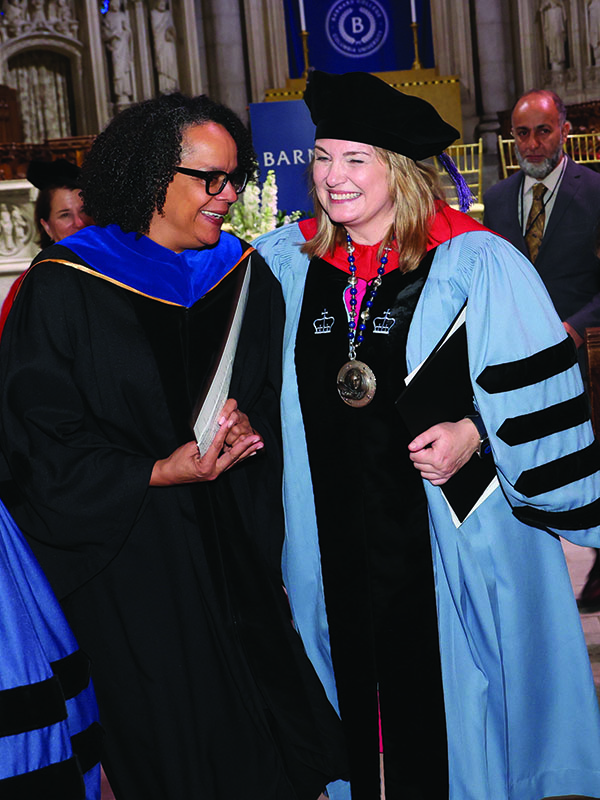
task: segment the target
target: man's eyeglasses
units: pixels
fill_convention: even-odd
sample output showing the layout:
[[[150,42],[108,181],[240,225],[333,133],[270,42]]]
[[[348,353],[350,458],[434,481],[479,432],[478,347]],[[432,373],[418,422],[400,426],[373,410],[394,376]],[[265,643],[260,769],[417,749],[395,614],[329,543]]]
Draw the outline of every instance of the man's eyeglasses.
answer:
[[[224,189],[229,181],[238,195],[243,192],[248,180],[248,175],[244,170],[236,169],[231,173],[227,173],[223,171],[204,171],[181,167],[176,167],[175,171],[182,174],[202,179],[205,183],[206,190],[207,194],[214,196],[220,194]]]

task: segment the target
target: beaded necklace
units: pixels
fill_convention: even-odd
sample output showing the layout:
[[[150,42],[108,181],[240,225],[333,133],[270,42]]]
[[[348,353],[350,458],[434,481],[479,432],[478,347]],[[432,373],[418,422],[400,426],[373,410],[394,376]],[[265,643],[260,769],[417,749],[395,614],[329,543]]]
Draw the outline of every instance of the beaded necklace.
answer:
[[[358,318],[357,283],[355,258],[354,254],[355,248],[350,235],[346,232],[349,270],[348,284],[350,295],[350,306],[348,326],[349,330],[348,335],[349,344],[348,361],[340,369],[337,376],[337,389],[342,400],[347,404],[354,407],[361,407],[370,403],[374,396],[376,389],[376,378],[370,367],[363,362],[356,359],[356,350],[363,341],[367,322],[388,261],[388,254],[392,246],[385,247],[377,271],[377,275],[372,282],[370,294],[366,300],[364,309]]]

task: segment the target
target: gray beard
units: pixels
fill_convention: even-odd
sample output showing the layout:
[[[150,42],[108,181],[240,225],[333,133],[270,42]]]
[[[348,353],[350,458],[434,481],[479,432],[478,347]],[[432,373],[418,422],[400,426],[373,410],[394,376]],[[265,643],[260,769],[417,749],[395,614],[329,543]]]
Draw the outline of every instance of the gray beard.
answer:
[[[551,157],[544,159],[541,163],[533,164],[527,161],[520,153],[515,145],[515,153],[517,161],[522,171],[527,175],[537,180],[542,180],[553,171],[559,162],[563,153],[562,144]]]

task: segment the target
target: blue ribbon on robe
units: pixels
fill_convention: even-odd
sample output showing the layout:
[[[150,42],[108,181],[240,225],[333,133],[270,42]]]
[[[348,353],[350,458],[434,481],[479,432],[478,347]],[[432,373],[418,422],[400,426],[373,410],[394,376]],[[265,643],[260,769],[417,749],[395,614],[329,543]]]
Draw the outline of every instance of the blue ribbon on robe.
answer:
[[[155,242],[146,236],[134,232],[124,233],[118,225],[112,224],[106,227],[89,226],[64,239],[60,243],[68,248],[97,272],[124,285],[151,297],[170,302],[189,308],[219,283],[235,266],[242,255],[242,243],[234,235],[223,232],[216,246],[176,253]]]

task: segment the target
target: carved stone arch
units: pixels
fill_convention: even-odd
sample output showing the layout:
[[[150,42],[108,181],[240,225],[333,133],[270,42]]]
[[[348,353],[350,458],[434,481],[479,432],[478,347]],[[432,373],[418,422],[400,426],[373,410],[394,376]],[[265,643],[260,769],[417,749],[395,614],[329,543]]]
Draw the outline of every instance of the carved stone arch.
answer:
[[[81,132],[84,127],[80,118],[81,110],[85,108],[85,101],[82,78],[83,72],[83,44],[60,34],[41,32],[24,35],[4,42],[0,47],[0,83],[12,84],[14,80],[10,70],[18,61],[25,62],[30,54],[33,66],[35,62],[43,64],[45,59],[52,62],[52,54],[63,60],[65,67],[65,78],[66,90],[65,105],[68,109],[69,120],[67,128],[62,134],[71,136]],[[22,117],[27,130],[27,111],[22,108]],[[26,100],[21,97],[21,104]]]
[[[21,50],[41,49],[52,50],[81,59],[83,44],[76,40],[66,36],[45,32],[27,34],[5,41],[0,47],[3,62]]]

